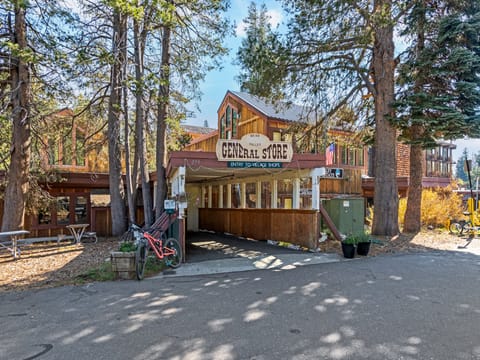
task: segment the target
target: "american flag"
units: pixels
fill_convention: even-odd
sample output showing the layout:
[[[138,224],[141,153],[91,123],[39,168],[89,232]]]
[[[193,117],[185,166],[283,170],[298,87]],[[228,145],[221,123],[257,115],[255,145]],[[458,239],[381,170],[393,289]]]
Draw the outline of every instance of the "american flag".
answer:
[[[334,161],[335,148],[335,144],[333,143],[329,145],[326,150],[326,165],[333,165]]]

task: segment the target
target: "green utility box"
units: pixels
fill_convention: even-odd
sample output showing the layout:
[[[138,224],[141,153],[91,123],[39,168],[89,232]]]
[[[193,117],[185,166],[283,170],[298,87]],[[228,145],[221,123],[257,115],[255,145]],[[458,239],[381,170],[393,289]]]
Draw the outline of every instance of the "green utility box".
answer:
[[[351,234],[364,232],[365,205],[364,198],[339,197],[326,200],[322,200],[322,205],[325,209],[340,233],[345,234]],[[324,220],[322,226],[325,227],[325,223]]]

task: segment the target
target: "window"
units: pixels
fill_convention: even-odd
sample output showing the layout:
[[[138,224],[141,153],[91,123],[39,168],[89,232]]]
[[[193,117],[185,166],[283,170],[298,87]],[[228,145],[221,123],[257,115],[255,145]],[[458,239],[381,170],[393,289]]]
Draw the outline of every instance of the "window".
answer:
[[[56,139],[51,138],[47,140],[48,148],[46,149],[49,165],[83,166],[86,166],[85,135],[83,130],[74,125],[73,129],[64,127],[59,130],[60,137]]]
[[[261,183],[261,208],[271,208],[271,182],[269,181],[265,181]]]
[[[225,138],[229,139],[237,137],[237,131],[239,115],[238,110],[234,108],[227,104],[225,111],[222,115],[220,119],[220,137],[224,139]]]
[[[341,158],[341,164],[343,165],[347,165],[348,163],[348,148],[345,146],[340,146]]]
[[[235,139],[237,135],[237,130],[238,124],[239,114],[236,109],[232,108],[232,135]]]
[[[54,139],[48,139],[48,163],[51,165],[56,165],[60,164],[59,159],[59,148],[57,144]]]
[[[79,196],[75,198],[75,223],[86,223],[88,222],[87,213],[87,198],[84,196]]]
[[[431,177],[450,177],[452,172],[451,159],[451,149],[447,147],[441,146],[436,147],[438,148],[431,148],[426,151],[426,176]]]
[[[63,165],[72,165],[73,163],[72,158],[73,160],[73,152],[74,152],[73,148],[73,144],[71,136],[67,135],[61,140],[62,144],[62,154],[61,161]]]
[[[300,209],[311,209],[312,207],[312,179],[311,177],[307,177],[305,178],[301,178],[300,181]]]
[[[66,225],[70,224],[70,197],[63,196],[61,197],[57,197],[57,224],[60,225]]]
[[[89,194],[87,193],[74,193],[70,194],[63,194],[55,197],[54,203],[50,207],[38,209],[35,226],[47,228],[59,227],[63,227],[70,224],[89,223],[90,221],[90,208],[91,204]]]
[[[231,185],[231,208],[240,208],[241,206],[241,184],[237,183]]]
[[[342,145],[337,147],[339,147],[340,165],[360,166],[364,166],[364,149],[353,146]],[[336,156],[332,164],[338,164]],[[329,149],[327,148],[326,152]]]
[[[52,214],[50,209],[48,208],[42,208],[44,209],[40,209],[38,213],[38,224],[41,225],[48,225],[52,223]]]
[[[361,149],[357,149],[357,160],[356,164],[359,166],[364,166],[364,152],[363,148]]]
[[[225,138],[225,116],[224,114],[221,118],[220,123],[220,136],[222,139]]]
[[[75,153],[76,157],[76,165],[79,166],[85,166],[85,136],[78,131],[76,133],[76,149]]]
[[[227,106],[226,111],[226,128],[231,128],[231,110],[230,106]]]
[[[257,197],[256,192],[256,183],[247,183],[246,186],[246,208],[256,208]]]
[[[277,204],[277,208],[291,209],[293,204],[292,205],[293,193],[293,181],[290,179],[284,179],[282,180],[278,180],[278,191]]]

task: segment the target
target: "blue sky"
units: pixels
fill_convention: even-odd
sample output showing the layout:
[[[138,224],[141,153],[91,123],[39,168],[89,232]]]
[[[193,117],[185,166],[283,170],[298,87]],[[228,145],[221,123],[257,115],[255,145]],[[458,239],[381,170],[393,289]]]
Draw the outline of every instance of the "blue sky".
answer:
[[[232,0],[230,9],[227,15],[236,23],[236,36],[229,37],[225,42],[230,51],[229,56],[226,56],[223,61],[223,68],[208,74],[205,80],[201,85],[203,96],[199,104],[200,111],[194,110],[193,117],[187,118],[186,123],[190,125],[204,126],[204,122],[207,121],[209,127],[217,128],[217,110],[227,90],[239,91],[239,85],[235,78],[239,72],[238,66],[233,65],[236,53],[243,37],[245,35],[243,23],[243,19],[247,16],[250,1],[240,0]],[[269,12],[272,28],[276,28],[284,19],[282,12],[281,4],[273,0],[267,0],[263,1],[257,1],[257,8],[260,4],[265,3]],[[470,156],[480,152],[480,139],[456,140],[457,149],[453,151],[453,158],[455,162],[461,155],[464,148],[467,148]]]
[[[217,128],[217,110],[227,90],[239,91],[239,85],[235,78],[239,72],[239,68],[233,64],[237,51],[245,34],[243,20],[248,15],[248,7],[251,1],[239,0],[232,0],[230,9],[227,15],[236,25],[236,35],[226,39],[225,44],[230,50],[229,56],[223,58],[223,69],[211,72],[207,75],[206,79],[201,85],[201,91],[204,93],[202,99],[199,103],[200,111],[193,110],[193,117],[187,118],[186,123],[192,125],[203,126],[206,119],[210,128]],[[282,11],[280,3],[273,0],[267,0],[265,1],[257,1],[257,8],[263,3],[267,5],[268,13],[273,29],[282,21]]]

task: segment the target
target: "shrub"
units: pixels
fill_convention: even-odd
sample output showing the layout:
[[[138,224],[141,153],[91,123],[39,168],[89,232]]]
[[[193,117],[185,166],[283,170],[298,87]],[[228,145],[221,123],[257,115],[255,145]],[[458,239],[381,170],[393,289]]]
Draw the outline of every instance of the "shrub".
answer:
[[[422,192],[422,197],[421,220],[423,226],[429,226],[440,227],[445,226],[449,219],[464,219],[463,210],[462,196],[454,192],[451,186],[445,188],[425,189]],[[401,198],[399,202],[399,223],[402,227],[406,208],[407,198]]]
[[[136,247],[135,243],[127,241],[125,242],[121,242],[119,247],[119,251],[124,252],[131,252],[136,251]]]

